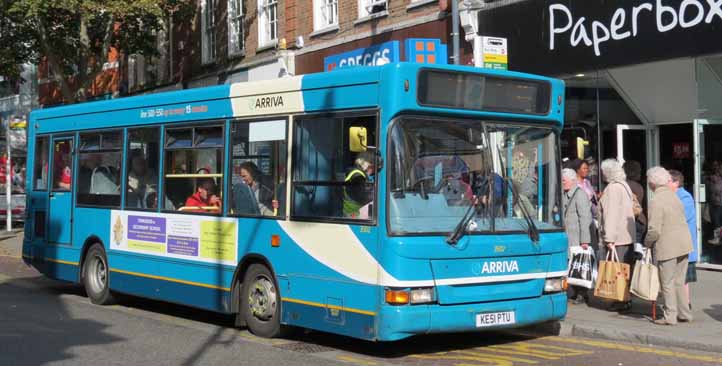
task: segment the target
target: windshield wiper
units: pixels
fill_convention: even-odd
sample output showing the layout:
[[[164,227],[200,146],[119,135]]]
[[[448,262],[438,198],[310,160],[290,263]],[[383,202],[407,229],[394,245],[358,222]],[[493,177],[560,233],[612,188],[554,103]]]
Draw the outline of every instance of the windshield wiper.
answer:
[[[505,183],[509,186],[512,192],[512,201],[516,203],[520,209],[523,215],[525,222],[527,226],[527,232],[531,240],[536,243],[540,240],[540,235],[538,229],[535,224],[531,216],[527,211],[525,205],[521,201],[519,193],[517,192],[512,180],[510,177],[504,177],[503,179]],[[500,160],[502,171],[505,171],[504,163]],[[496,147],[498,151],[501,157],[502,152],[499,146]],[[509,209],[513,210],[514,203]]]
[[[458,223],[453,232],[450,233],[446,240],[447,244],[453,245],[457,244],[466,232],[469,224],[472,218],[476,215],[477,211],[476,209],[479,205],[479,199],[474,199],[466,212],[459,223]]]

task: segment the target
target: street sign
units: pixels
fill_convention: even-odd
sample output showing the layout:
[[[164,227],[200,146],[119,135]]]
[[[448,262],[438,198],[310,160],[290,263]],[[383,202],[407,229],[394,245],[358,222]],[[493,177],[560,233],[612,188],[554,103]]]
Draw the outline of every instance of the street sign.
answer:
[[[507,70],[508,66],[508,55],[507,40],[506,38],[496,37],[482,36],[482,41],[483,67],[498,70]]]

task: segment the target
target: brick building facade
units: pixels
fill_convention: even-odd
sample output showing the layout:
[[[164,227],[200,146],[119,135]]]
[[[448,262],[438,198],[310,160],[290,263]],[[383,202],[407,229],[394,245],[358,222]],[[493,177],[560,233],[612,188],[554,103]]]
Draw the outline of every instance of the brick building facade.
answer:
[[[403,55],[403,40],[409,38],[438,38],[451,49],[451,17],[447,0],[197,0],[195,15],[189,19],[171,19],[166,24],[166,31],[157,33],[159,55],[152,57],[137,55],[120,55],[113,49],[107,66],[87,92],[88,99],[115,97],[237,82],[276,78],[286,74],[303,74],[323,71],[323,57],[394,40],[401,41]],[[47,67],[40,65],[40,105],[62,104],[62,98],[55,83],[47,74]],[[471,59],[471,45],[461,35],[461,64],[469,64]]]

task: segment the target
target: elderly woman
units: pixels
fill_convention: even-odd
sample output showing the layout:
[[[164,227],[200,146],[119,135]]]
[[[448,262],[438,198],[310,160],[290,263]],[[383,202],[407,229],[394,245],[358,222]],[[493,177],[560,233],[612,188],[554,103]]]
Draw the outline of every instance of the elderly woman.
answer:
[[[568,239],[569,247],[580,246],[585,249],[587,249],[591,240],[590,229],[592,222],[592,214],[590,201],[584,191],[578,186],[577,177],[577,173],[572,169],[563,169],[562,174],[562,185],[564,192],[562,197],[563,201],[564,222]],[[588,301],[588,292],[586,288],[575,286],[570,286],[569,298],[576,304],[581,304]]]
[[[602,175],[607,184],[602,194],[600,201],[602,228],[602,240],[608,252],[615,250],[620,260],[632,266],[635,259],[633,244],[636,236],[636,231],[633,194],[631,189],[626,182],[626,175],[620,163],[615,159],[605,159],[601,165]],[[620,302],[612,304],[611,311],[625,311],[631,309],[631,302]]]
[[[666,325],[675,325],[678,321],[687,322],[692,321],[692,314],[689,307],[689,303],[685,289],[685,280],[688,263],[688,256],[692,249],[692,239],[686,221],[684,207],[674,191],[669,187],[671,179],[669,172],[661,167],[653,167],[647,171],[648,186],[654,194],[649,207],[648,231],[645,240],[645,246],[654,248],[655,257],[659,271],[661,290],[664,301],[664,318],[655,320],[655,324]]]

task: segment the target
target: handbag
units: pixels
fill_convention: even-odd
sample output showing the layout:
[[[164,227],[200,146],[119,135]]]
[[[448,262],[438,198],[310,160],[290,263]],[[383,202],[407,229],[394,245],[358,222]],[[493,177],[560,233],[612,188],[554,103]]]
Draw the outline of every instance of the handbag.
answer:
[[[647,249],[641,260],[637,260],[635,265],[630,288],[630,292],[640,298],[649,301],[656,301],[660,290],[660,284],[658,270],[657,266],[651,263],[651,250]]]
[[[616,250],[612,250],[607,253],[607,257],[605,261],[600,261],[598,279],[595,286],[594,296],[611,300],[623,302],[629,301],[630,297],[629,286],[629,276],[630,268],[629,264],[620,262]]]
[[[568,283],[571,285],[577,286],[589,289],[593,289],[593,284],[597,276],[596,262],[593,249],[589,246],[586,250],[579,246],[570,247],[571,259],[569,263],[568,274]]]

